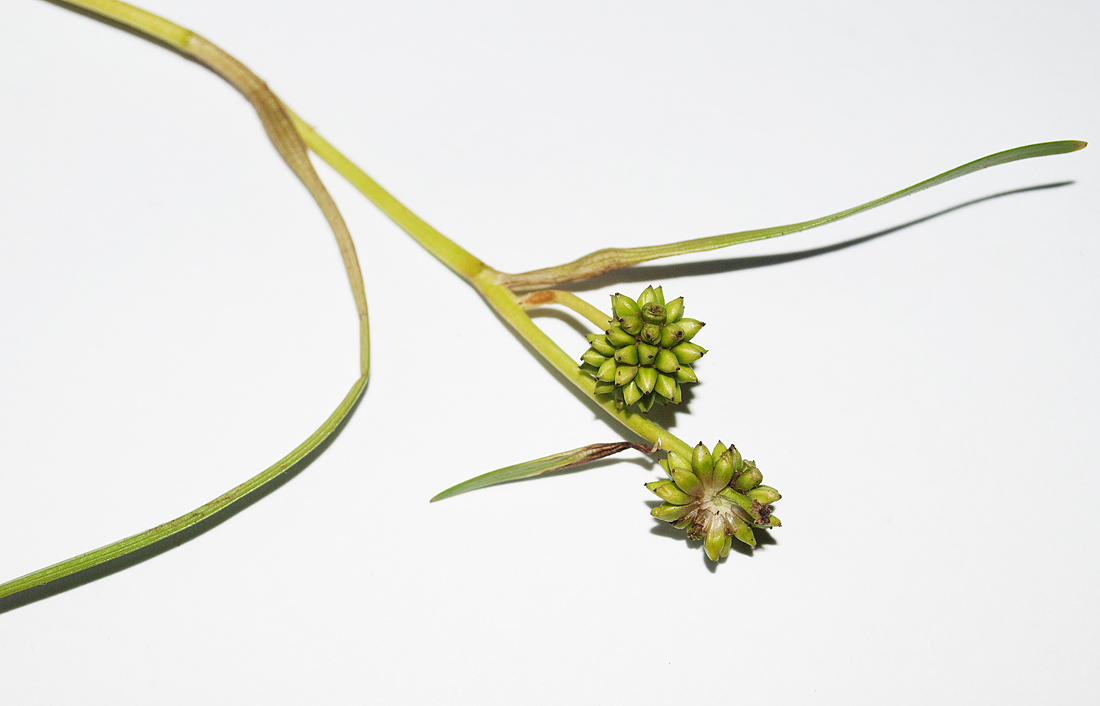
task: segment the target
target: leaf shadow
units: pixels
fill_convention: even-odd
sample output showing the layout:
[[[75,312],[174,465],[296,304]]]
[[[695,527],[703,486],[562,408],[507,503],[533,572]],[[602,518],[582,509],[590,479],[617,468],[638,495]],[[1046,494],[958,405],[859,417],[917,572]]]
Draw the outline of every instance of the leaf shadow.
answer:
[[[1071,180],[1036,185],[999,192],[961,203],[910,221],[866,235],[825,246],[792,252],[757,256],[738,257],[665,265],[642,265],[624,268],[586,280],[558,285],[562,289],[577,292],[586,291],[623,284],[651,283],[679,277],[715,274],[779,265],[829,254],[857,246],[974,205],[1012,195],[1060,188],[1076,183]]]
[[[242,512],[288,483],[301,473],[326,451],[347,425],[365,396],[370,385],[369,379],[362,392],[352,405],[345,417],[332,433],[313,450],[277,477],[214,514],[181,531],[154,543],[125,555],[46,583],[0,598],[0,615],[7,612],[79,587],[137,565],[175,548],[208,532]]]
[[[857,246],[968,207],[1007,196],[1066,187],[1076,182],[1069,180],[1029,186],[1000,192],[973,199],[910,221],[863,236],[824,246],[795,252],[758,256],[739,257],[666,265],[644,265],[625,268],[583,281],[558,285],[563,289],[579,292],[593,290],[620,284],[653,282],[680,277],[723,273],[779,265],[829,254]],[[560,382],[599,419],[616,431],[621,431],[603,413],[599,406],[576,388],[521,337],[513,332],[532,356],[538,360],[545,370]],[[656,423],[670,430],[676,427],[677,412],[689,412],[696,385],[683,386],[683,402],[678,406],[656,406],[648,415]],[[530,316],[553,318],[566,322],[582,336],[591,332],[575,315],[565,311],[548,309],[531,309]],[[510,329],[506,321],[494,312],[501,324]]]

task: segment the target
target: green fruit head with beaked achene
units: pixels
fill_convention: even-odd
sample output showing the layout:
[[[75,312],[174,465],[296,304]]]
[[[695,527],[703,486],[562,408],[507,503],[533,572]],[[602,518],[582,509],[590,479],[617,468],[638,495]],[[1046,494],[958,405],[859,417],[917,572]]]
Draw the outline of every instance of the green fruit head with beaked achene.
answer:
[[[686,531],[691,538],[704,540],[704,551],[713,562],[728,555],[734,539],[751,546],[757,543],[752,529],[771,529],[782,524],[772,513],[772,505],[782,497],[776,489],[762,484],[762,473],[753,461],[744,459],[735,446],[726,447],[721,441],[711,450],[701,443],[694,448],[690,460],[671,452],[660,463],[669,479],[647,483],[646,487],[665,502],[651,511],[653,516]]]
[[[705,324],[697,320],[683,317],[684,309],[682,296],[666,304],[661,287],[648,286],[636,300],[619,293],[612,296],[613,315],[608,329],[602,334],[588,335],[590,347],[582,357],[582,367],[596,379],[596,394],[613,394],[619,409],[635,405],[641,412],[648,412],[656,402],[679,404],[682,397],[681,384],[698,381],[692,366],[707,351],[690,341]]]

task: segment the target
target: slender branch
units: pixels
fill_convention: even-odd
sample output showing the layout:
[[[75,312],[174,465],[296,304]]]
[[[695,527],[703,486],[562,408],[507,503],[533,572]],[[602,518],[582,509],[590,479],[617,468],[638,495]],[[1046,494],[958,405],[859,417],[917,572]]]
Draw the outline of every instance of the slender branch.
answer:
[[[647,416],[629,409],[619,410],[613,401],[604,396],[595,395],[595,380],[581,370],[576,360],[563,350],[539,328],[519,305],[517,295],[506,287],[495,282],[495,273],[485,273],[473,282],[486,300],[506,322],[565,378],[619,422],[660,449],[677,453],[686,458],[692,454],[692,447],[662,427],[651,421]]]
[[[815,219],[788,225],[739,232],[681,241],[663,245],[629,248],[611,248],[599,250],[566,264],[517,274],[501,273],[499,282],[517,292],[550,287],[564,282],[584,280],[612,271],[656,259],[723,248],[733,245],[781,236],[828,224],[986,168],[1024,159],[1067,153],[1083,149],[1087,143],[1079,141],[1060,141],[1028,145],[993,154],[971,162],[901,190],[855,207]]]
[[[218,47],[194,33],[145,11],[115,0],[66,0],[72,5],[131,27],[188,54],[226,79],[251,102],[271,140],[284,160],[307,188],[323,212],[338,242],[359,316],[360,338],[360,375],[340,404],[314,433],[277,463],[193,511],[153,528],[0,585],[0,598],[58,579],[120,557],[162,540],[212,516],[280,476],[316,448],[337,429],[351,411],[365,388],[369,370],[369,326],[364,284],[351,236],[336,205],[310,163],[306,147],[279,100],[256,75]]]
[[[474,256],[431,226],[402,204],[361,169],[318,134],[315,130],[292,111],[284,106],[307,146],[338,172],[398,225],[434,256],[468,281],[472,281],[474,277],[490,268]]]
[[[528,294],[520,298],[517,303],[525,310],[549,304],[558,304],[571,309],[585,318],[603,332],[611,326],[611,319],[603,312],[596,307],[572,293],[561,290],[539,290]]]
[[[255,109],[267,134],[283,159],[311,194],[327,219],[337,241],[346,269],[360,320],[360,373],[365,375],[369,367],[369,333],[367,305],[362,277],[353,241],[338,208],[311,164],[306,146],[282,103],[260,78],[232,56],[198,34],[151,13],[118,0],[62,0],[67,4],[84,9],[94,15],[113,20],[169,45],[211,69],[240,91]]]
[[[423,221],[317,133],[303,120],[295,116],[295,124],[301,132],[306,144],[434,256],[463,277],[480,292],[490,306],[541,356],[565,378],[618,421],[654,446],[689,457],[693,449],[670,432],[649,420],[647,416],[628,410],[618,410],[612,401],[595,394],[595,381],[580,370],[577,362],[534,324],[511,289],[499,283],[500,273],[474,257]]]

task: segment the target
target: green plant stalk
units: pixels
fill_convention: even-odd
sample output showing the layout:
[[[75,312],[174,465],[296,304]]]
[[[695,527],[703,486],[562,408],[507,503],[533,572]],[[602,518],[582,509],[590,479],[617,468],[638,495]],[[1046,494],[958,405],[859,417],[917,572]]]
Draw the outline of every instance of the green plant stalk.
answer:
[[[139,30],[195,58],[225,78],[248,98],[280,155],[313,196],[332,228],[342,255],[358,312],[360,332],[360,375],[337,408],[314,433],[277,463],[200,507],[164,524],[7,582],[0,585],[0,599],[118,558],[167,538],[215,514],[277,478],[315,449],[338,428],[353,408],[365,388],[369,371],[369,329],[365,291],[355,249],[345,223],[334,202],[310,163],[305,146],[280,102],[259,78],[229,55],[198,35],[152,14],[114,0],[73,0],[70,4]]]
[[[690,446],[639,414],[616,410],[613,403],[596,399],[593,380],[580,372],[578,365],[533,323],[517,302],[517,296],[498,282],[499,274],[423,221],[321,138],[299,118],[289,112],[256,76],[227,54],[197,34],[146,11],[115,0],[66,0],[67,3],[137,30],[199,60],[238,88],[252,103],[278,151],[314,197],[330,223],[344,259],[360,320],[361,375],[338,407],[310,437],[274,465],[200,507],[156,527],[0,584],[0,599],[127,555],[167,538],[210,517],[278,477],[324,442],[348,415],[365,388],[369,369],[369,332],[365,292],[354,246],[340,213],[301,149],[301,136],[312,140],[318,153],[439,260],[472,284],[514,329],[570,381],[623,424],[659,448],[690,455]]]
[[[306,145],[363,194],[430,253],[473,285],[494,310],[533,348],[564,377],[622,424],[654,446],[689,457],[693,448],[643,415],[627,410],[618,410],[613,401],[595,394],[595,380],[580,370],[578,363],[533,323],[513,291],[500,283],[501,273],[490,267],[442,234],[417,216],[295,114],[288,110]]]
[[[574,279],[581,279],[648,260],[713,249],[813,228],[889,202],[987,167],[1027,158],[1074,151],[1085,147],[1085,142],[1067,141],[1026,146],[987,156],[876,200],[821,218],[790,225],[678,242],[667,245],[599,251],[567,265],[515,275],[498,272],[443,235],[416,215],[319,135],[311,126],[283,105],[295,128],[307,145],[433,255],[473,285],[508,324],[567,379],[619,421],[659,448],[690,456],[690,447],[666,430],[633,412],[616,410],[613,402],[600,399],[594,393],[595,384],[566,353],[537,327],[519,304],[513,289],[528,289]],[[193,55],[192,46],[198,36],[153,14],[114,0],[65,0],[140,30]]]
[[[495,272],[483,262],[442,234],[401,203],[372,178],[323,138],[290,108],[283,106],[306,145],[370,200],[377,207],[431,254],[470,283],[482,272]]]
[[[520,306],[526,310],[548,304],[556,304],[567,307],[585,318],[601,331],[606,331],[614,321],[605,313],[581,298],[570,292],[561,290],[539,290],[527,294],[518,300]]]
[[[564,351],[537,326],[520,306],[516,294],[506,287],[497,283],[495,270],[492,274],[484,273],[475,279],[474,285],[486,300],[512,328],[562,375],[614,418],[654,446],[666,451],[672,451],[682,455],[690,456],[692,447],[645,416],[627,409],[618,410],[613,400],[595,394],[596,381],[581,370],[576,360]]]
[[[307,123],[283,105],[306,145],[346,179],[430,253],[473,285],[500,316],[544,358],[567,379],[621,423],[655,446],[687,456],[692,447],[640,414],[616,409],[613,401],[599,398],[594,393],[595,381],[581,371],[577,363],[537,327],[519,304],[516,295],[499,281],[501,273],[490,267],[431,226],[405,206],[350,160],[324,139]],[[114,0],[67,0],[74,4],[137,29],[192,55],[196,34],[145,11]]]
[[[64,0],[69,4],[135,29],[199,60],[233,84],[252,102],[276,148],[314,196],[332,227],[343,255],[360,318],[361,342],[361,375],[342,402],[317,431],[279,462],[196,510],[154,528],[0,585],[0,598],[37,586],[119,557],[166,538],[205,519],[276,478],[313,450],[341,424],[365,388],[369,366],[369,332],[364,289],[352,241],[335,205],[299,147],[298,136],[433,255],[473,285],[508,324],[567,379],[620,422],[659,448],[689,457],[692,447],[638,413],[617,410],[612,402],[599,399],[594,394],[595,381],[580,371],[579,366],[531,321],[515,292],[588,277],[655,258],[706,250],[807,229],[845,217],[985,167],[1034,156],[1061,153],[1083,148],[1084,142],[1048,143],[1019,148],[987,157],[878,200],[819,219],[802,223],[645,248],[607,249],[562,266],[512,276],[492,269],[419,218],[323,139],[303,121],[286,109],[258,78],[230,56],[195,33],[148,12],[115,0]],[[288,134],[287,123],[292,120],[294,139]]]
[[[344,262],[360,322],[360,373],[365,376],[369,367],[369,333],[367,305],[364,286],[353,241],[338,208],[311,164],[306,147],[282,103],[261,79],[230,55],[196,33],[146,11],[116,0],[63,0],[68,4],[135,29],[191,57],[219,75],[240,91],[253,106],[264,128],[280,155],[314,198],[333,231]]]

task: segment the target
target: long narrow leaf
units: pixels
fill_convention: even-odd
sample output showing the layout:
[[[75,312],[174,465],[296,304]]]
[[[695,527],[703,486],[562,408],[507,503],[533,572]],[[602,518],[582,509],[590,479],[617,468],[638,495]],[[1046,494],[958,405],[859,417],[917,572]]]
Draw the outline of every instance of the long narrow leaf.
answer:
[[[1020,160],[1066,153],[1083,149],[1088,143],[1081,141],[1057,141],[1030,145],[999,152],[973,161],[901,190],[863,204],[819,218],[792,224],[693,239],[661,245],[631,248],[612,248],[596,251],[565,265],[517,274],[502,275],[501,282],[515,291],[544,288],[558,283],[586,279],[621,268],[660,258],[724,248],[733,245],[780,236],[821,226],[987,168]]]
[[[279,99],[262,80],[234,58],[201,36],[143,10],[115,0],[66,0],[69,4],[87,11],[94,16],[117,22],[167,44],[196,60],[224,78],[248,99],[256,111],[266,132],[282,158],[311,194],[329,223],[341,253],[359,316],[360,338],[360,375],[337,408],[313,434],[278,462],[197,509],[148,530],[0,584],[0,613],[20,603],[7,597],[119,558],[164,540],[223,511],[277,479],[315,450],[337,430],[354,408],[366,385],[369,368],[369,326],[364,284],[351,236],[334,201],[311,164],[305,144]]]
[[[626,442],[611,442],[591,445],[492,471],[458,484],[436,495],[430,500],[433,502],[471,491],[502,483],[536,476],[549,472],[581,465],[612,455],[631,448],[647,453],[652,453],[651,449],[643,445]]]

